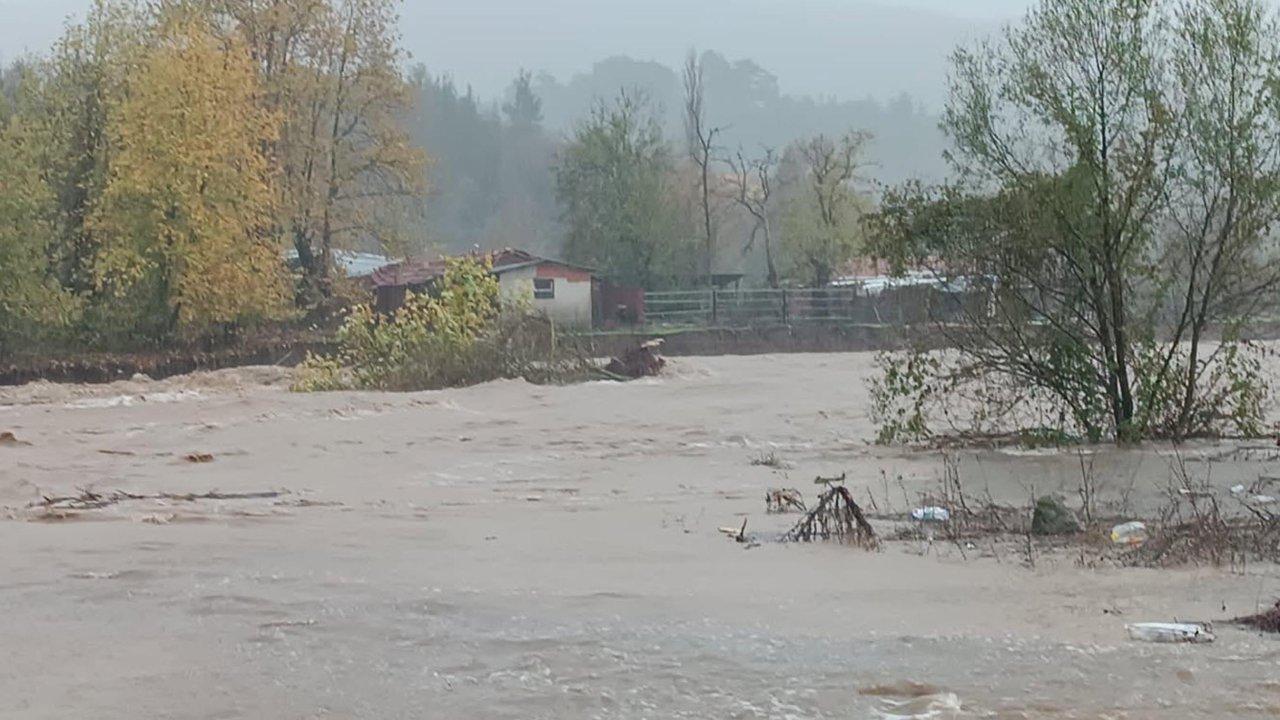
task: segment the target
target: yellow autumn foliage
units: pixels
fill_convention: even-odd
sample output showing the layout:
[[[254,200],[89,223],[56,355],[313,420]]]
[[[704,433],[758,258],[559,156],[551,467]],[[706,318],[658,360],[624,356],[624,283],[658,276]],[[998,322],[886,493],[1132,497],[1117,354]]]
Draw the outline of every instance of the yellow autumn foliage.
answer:
[[[289,290],[278,244],[271,230],[275,208],[271,159],[265,154],[278,134],[279,116],[261,108],[256,68],[246,47],[235,38],[219,37],[205,16],[185,12],[163,19],[154,42],[141,51],[126,94],[110,111],[111,172],[91,219],[93,230],[102,243],[94,271],[99,292],[129,298],[142,323],[159,317],[157,331],[197,334],[222,324],[278,317],[288,309]]]

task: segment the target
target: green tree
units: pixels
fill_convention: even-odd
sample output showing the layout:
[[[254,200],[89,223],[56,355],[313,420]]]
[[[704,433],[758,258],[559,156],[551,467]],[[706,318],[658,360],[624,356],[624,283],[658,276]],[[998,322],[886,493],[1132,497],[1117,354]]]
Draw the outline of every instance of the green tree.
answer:
[[[672,283],[678,275],[691,276],[690,259],[695,251],[691,240],[692,234],[675,187],[676,182],[670,154],[657,122],[649,112],[643,96],[624,92],[611,104],[598,104],[576,130],[556,169],[556,194],[563,210],[562,219],[566,229],[565,253],[571,260],[598,267],[625,281],[649,287]]]
[[[49,334],[67,326],[76,307],[74,298],[60,286],[49,260],[55,247],[56,197],[42,175],[41,136],[22,117],[0,122],[0,356],[15,349],[22,343],[46,339]]]
[[[1254,317],[1280,281],[1271,229],[1280,218],[1276,33],[1273,12],[1256,0],[1043,0],[1019,26],[1008,29],[1000,40],[957,51],[944,125],[956,146],[950,158],[960,180],[945,188],[902,187],[888,193],[876,222],[876,251],[988,293],[991,303],[974,303],[964,324],[941,329],[959,350],[963,367],[950,369],[952,377],[995,379],[1016,396],[1035,395],[1059,408],[1063,423],[1090,437],[1137,438],[1258,429],[1261,378],[1233,341],[1232,329]],[[1203,337],[1210,324],[1223,324],[1225,341],[1207,352]]]
[[[130,67],[129,62],[149,25],[145,12],[132,2],[95,0],[82,24],[70,25],[54,46],[50,58],[39,67],[36,94],[29,115],[38,119],[39,143],[44,151],[42,161],[58,206],[54,228],[59,240],[52,250],[60,282],[76,295],[91,296],[94,290],[94,267],[100,242],[87,222],[107,180],[109,153],[109,103],[124,96]]]
[[[832,281],[840,266],[857,255],[862,246],[862,220],[867,204],[859,195],[854,184],[864,163],[863,154],[869,135],[855,131],[847,133],[836,140],[821,135],[794,143],[788,150],[788,162],[799,168],[799,177],[792,179],[793,188],[783,215],[783,251],[791,276],[813,287],[824,287]]]
[[[542,102],[535,92],[532,87],[532,73],[522,69],[512,83],[509,93],[509,98],[503,105],[503,112],[506,116],[510,125],[518,131],[526,131],[536,129],[543,121]]]

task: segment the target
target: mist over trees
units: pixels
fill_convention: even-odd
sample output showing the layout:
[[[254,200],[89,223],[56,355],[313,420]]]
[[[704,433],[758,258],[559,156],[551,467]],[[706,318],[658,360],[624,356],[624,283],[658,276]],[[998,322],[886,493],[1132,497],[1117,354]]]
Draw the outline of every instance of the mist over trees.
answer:
[[[406,124],[414,143],[430,155],[429,184],[416,239],[416,252],[465,250],[474,247],[521,247],[537,253],[557,254],[563,245],[551,175],[560,140],[542,126],[541,100],[531,88],[531,77],[524,73],[514,80],[506,103],[483,101],[445,76],[434,76],[421,66],[412,69],[409,76],[414,102]]]
[[[871,165],[868,175],[887,184],[910,179],[940,180],[949,172],[942,155],[948,144],[938,125],[939,117],[904,93],[888,99],[839,100],[787,94],[773,74],[750,59],[729,60],[716,51],[703,51],[696,59],[703,75],[705,105],[711,124],[722,127],[719,143],[728,148],[782,147],[797,139],[821,134],[837,137],[854,128],[870,133],[866,156]],[[680,71],[655,62],[615,56],[595,63],[590,70],[563,81],[542,73],[534,79],[534,89],[542,100],[547,128],[569,128],[596,99],[613,97],[620,88],[643,88],[658,111],[665,131],[673,138],[684,135],[684,90]]]
[[[421,241],[426,249],[461,250],[473,247],[518,246],[553,255],[619,257],[616,247],[584,248],[578,206],[565,193],[565,163],[580,160],[573,152],[581,147],[583,123],[599,122],[599,111],[626,94],[665,145],[667,222],[672,211],[694,212],[696,217],[681,218],[679,226],[696,235],[680,283],[708,273],[744,273],[757,284],[825,281],[858,249],[858,215],[878,185],[915,177],[935,181],[945,176],[944,141],[934,117],[904,95],[886,104],[870,99],[851,102],[792,97],[783,93],[776,78],[750,60],[729,61],[717,52],[692,53],[681,69],[620,57],[608,58],[563,83],[544,73],[519,72],[502,98],[482,99],[455,80],[420,67],[410,72],[416,103],[409,121],[410,134],[432,159]],[[802,148],[818,143],[840,142],[857,135],[856,174],[818,183],[840,208],[811,208],[807,200],[814,197]],[[617,267],[606,263],[601,268],[628,277],[671,277],[667,270],[639,271],[633,257]],[[759,184],[772,178],[771,196],[759,199]]]

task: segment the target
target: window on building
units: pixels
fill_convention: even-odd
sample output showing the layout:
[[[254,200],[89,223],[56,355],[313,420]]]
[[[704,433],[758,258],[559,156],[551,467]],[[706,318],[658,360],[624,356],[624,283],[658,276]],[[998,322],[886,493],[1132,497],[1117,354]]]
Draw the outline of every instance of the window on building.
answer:
[[[535,278],[533,282],[534,284],[534,298],[541,300],[555,299],[555,281],[551,278]]]

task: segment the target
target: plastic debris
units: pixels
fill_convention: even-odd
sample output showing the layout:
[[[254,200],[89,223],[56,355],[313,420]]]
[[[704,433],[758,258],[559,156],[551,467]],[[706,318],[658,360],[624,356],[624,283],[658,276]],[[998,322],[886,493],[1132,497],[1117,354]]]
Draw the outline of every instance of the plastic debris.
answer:
[[[1112,528],[1110,536],[1113,543],[1117,544],[1134,545],[1140,545],[1146,542],[1148,538],[1148,533],[1145,523],[1138,521],[1133,521],[1120,524]]]
[[[910,514],[913,520],[923,522],[948,522],[950,519],[950,512],[946,508],[934,506],[913,509]]]
[[[1210,623],[1173,623],[1150,622],[1125,625],[1130,638],[1137,641],[1157,643],[1212,643],[1216,638]]]

